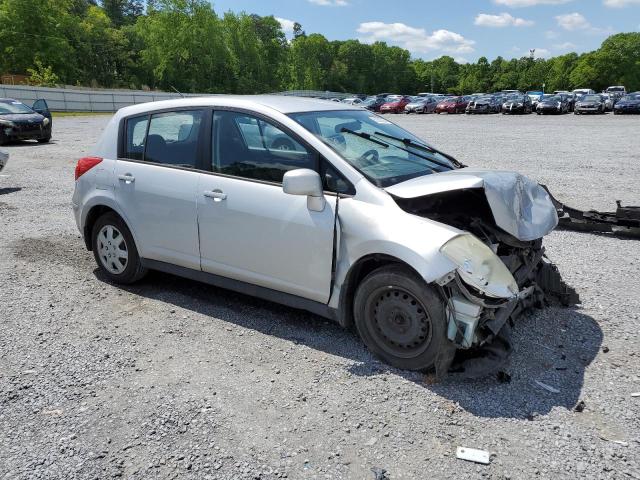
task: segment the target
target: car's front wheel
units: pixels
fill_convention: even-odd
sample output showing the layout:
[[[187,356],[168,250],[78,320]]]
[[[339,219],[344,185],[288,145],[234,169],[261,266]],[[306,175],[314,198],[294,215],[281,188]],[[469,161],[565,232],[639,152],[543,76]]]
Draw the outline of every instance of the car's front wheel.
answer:
[[[439,352],[447,346],[445,307],[443,300],[434,288],[428,285],[416,274],[407,268],[399,266],[388,266],[379,268],[368,275],[359,286],[354,301],[354,314],[357,331],[369,349],[377,356],[389,364],[398,368],[421,371],[433,368]]]
[[[123,284],[131,284],[142,278],[147,273],[142,264],[130,230],[121,218],[114,213],[108,212],[98,218],[92,229],[92,248],[96,262],[106,276],[113,282]]]

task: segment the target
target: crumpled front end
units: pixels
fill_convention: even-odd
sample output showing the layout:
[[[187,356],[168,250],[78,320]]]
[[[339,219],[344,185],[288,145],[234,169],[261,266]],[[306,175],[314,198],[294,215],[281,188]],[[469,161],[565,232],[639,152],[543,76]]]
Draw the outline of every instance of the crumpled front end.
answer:
[[[402,210],[455,227],[465,232],[451,240],[441,248],[441,253],[458,267],[437,281],[447,305],[449,339],[456,347],[474,352],[473,361],[465,364],[466,374],[476,376],[486,374],[507,358],[510,351],[509,329],[523,312],[532,308],[540,308],[554,300],[566,305],[578,303],[579,299],[575,291],[563,282],[556,266],[546,258],[542,238],[556,227],[558,220],[556,210],[546,191],[536,183],[517,173],[505,172],[476,171],[466,169],[444,174],[433,175],[420,186],[406,182],[398,188],[388,189]]]

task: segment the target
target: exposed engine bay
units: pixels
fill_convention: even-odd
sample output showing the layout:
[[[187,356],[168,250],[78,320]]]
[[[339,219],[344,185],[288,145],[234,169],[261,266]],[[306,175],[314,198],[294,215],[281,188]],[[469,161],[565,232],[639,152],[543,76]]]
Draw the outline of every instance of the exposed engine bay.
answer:
[[[487,245],[502,261],[511,273],[517,284],[520,293],[509,299],[492,298],[463,280],[458,272],[452,273],[438,281],[447,306],[449,318],[449,338],[463,353],[457,355],[453,370],[464,371],[466,376],[474,377],[484,375],[494,370],[506,360],[511,350],[510,331],[514,323],[523,312],[533,308],[541,308],[555,301],[567,307],[581,302],[576,291],[563,282],[557,267],[546,258],[541,238],[523,242],[497,226],[492,209],[483,188],[470,188],[442,192],[414,198],[394,198],[399,206],[408,213],[431,219],[471,233]],[[454,360],[452,354],[450,359],[444,359],[438,369],[449,368]]]

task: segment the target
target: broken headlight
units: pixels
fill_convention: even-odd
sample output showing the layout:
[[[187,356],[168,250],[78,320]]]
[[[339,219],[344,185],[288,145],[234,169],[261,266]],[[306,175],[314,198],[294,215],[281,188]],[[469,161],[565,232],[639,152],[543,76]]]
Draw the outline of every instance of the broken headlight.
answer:
[[[515,280],[506,266],[496,254],[485,244],[475,236],[467,233],[455,237],[447,242],[440,248],[440,252],[455,264],[460,277],[467,283],[487,295],[494,298],[510,298],[517,295],[519,289]]]

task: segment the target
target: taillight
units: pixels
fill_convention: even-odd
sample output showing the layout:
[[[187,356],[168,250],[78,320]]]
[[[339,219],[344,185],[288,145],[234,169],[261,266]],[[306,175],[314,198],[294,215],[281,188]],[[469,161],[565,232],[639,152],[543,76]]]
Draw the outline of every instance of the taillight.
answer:
[[[85,173],[95,166],[100,163],[103,159],[99,157],[82,157],[78,162],[75,169],[75,180],[76,180]]]

